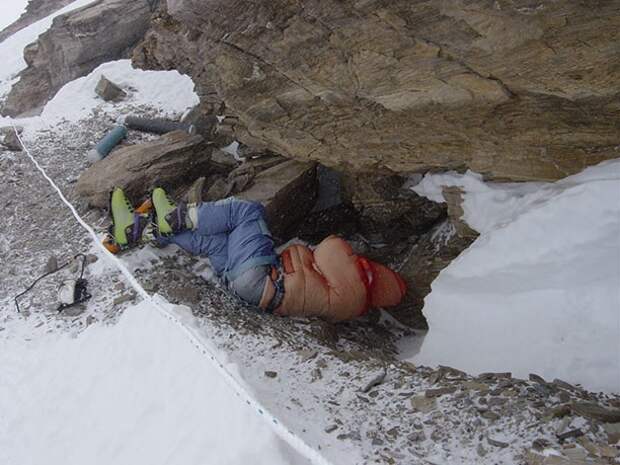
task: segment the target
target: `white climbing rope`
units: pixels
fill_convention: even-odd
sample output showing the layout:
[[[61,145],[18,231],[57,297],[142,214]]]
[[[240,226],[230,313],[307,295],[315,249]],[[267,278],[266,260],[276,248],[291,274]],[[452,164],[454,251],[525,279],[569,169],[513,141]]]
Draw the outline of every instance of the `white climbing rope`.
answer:
[[[139,295],[153,306],[166,318],[172,322],[187,336],[190,341],[202,354],[206,356],[234,391],[236,395],[257,412],[270,426],[276,434],[302,455],[317,465],[333,465],[329,461],[297,435],[286,427],[257,400],[232,374],[208,347],[204,344],[181,322],[175,316],[148,293],[120,260],[103,246],[92,227],[82,219],[73,205],[69,202],[60,189],[40,165],[31,153],[20,136],[17,127],[11,122],[14,131],[26,154],[70,210],[78,222],[89,234],[96,245],[126,278]]]

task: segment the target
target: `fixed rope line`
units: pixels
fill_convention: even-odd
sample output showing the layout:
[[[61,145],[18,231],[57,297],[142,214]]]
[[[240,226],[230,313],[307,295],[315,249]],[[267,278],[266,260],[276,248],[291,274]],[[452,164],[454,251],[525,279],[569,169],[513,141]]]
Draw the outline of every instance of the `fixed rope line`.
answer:
[[[223,377],[238,397],[255,410],[270,426],[276,434],[298,452],[317,465],[334,465],[321,454],[293,432],[287,428],[256,399],[232,374],[208,347],[187,327],[173,314],[163,306],[146,291],[118,257],[114,255],[103,246],[94,230],[81,217],[74,206],[70,203],[57,185],[47,174],[28,149],[21,137],[13,121],[11,125],[24,150],[37,169],[53,188],[81,226],[86,230],[105,257],[113,263],[140,296],[154,307],[166,318],[172,322],[183,332],[198,351],[208,358],[216,369]]]

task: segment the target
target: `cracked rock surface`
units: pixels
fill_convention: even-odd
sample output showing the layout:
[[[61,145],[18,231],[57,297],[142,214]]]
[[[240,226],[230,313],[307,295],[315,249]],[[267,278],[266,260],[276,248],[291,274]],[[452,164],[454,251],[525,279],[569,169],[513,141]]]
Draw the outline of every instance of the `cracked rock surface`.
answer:
[[[152,21],[151,29],[132,57],[137,66],[155,69],[177,69],[193,77],[205,111],[218,111],[224,102],[227,112],[237,117],[233,133],[243,142],[306,161],[310,159],[348,171],[375,172],[382,169],[401,173],[437,168],[472,169],[491,178],[518,180],[554,180],[581,171],[584,167],[617,156],[620,143],[619,65],[620,3],[600,0],[594,5],[576,2],[514,0],[461,0],[412,2],[408,0],[334,0],[253,2],[248,0],[168,0]]]

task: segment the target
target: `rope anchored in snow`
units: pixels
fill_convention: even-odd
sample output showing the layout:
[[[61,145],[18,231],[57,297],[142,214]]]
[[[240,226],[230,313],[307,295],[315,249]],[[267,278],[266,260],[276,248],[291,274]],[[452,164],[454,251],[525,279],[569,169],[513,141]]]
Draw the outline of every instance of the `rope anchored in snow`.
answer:
[[[69,202],[60,189],[48,175],[31,153],[18,133],[16,126],[12,122],[12,126],[17,138],[22,145],[27,155],[43,176],[57,193],[60,198],[70,210],[77,221],[88,233],[98,248],[116,267],[125,277],[138,294],[152,305],[165,317],[176,325],[188,338],[197,349],[210,360],[216,369],[235,392],[236,396],[244,400],[247,405],[251,407],[270,425],[274,432],[298,452],[316,464],[323,465],[333,465],[328,460],[293,432],[288,429],[253,396],[240,383],[208,347],[195,336],[190,329],[181,323],[176,317],[149,294],[145,290],[121,261],[103,246],[92,227],[83,220],[73,205]]]

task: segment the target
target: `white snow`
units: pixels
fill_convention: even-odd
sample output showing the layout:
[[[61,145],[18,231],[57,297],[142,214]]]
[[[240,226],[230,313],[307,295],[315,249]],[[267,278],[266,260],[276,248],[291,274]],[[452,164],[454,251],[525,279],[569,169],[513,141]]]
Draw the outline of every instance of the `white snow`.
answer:
[[[77,121],[91,115],[93,108],[97,108],[104,112],[111,113],[120,106],[112,102],[106,103],[95,93],[95,88],[102,74],[129,93],[129,97],[123,102],[123,106],[132,105],[143,105],[164,109],[168,113],[183,113],[186,109],[199,103],[198,97],[194,91],[194,84],[190,78],[175,71],[145,71],[133,68],[130,60],[120,60],[103,64],[98,67],[87,76],[75,80],[65,85],[44,108],[41,117],[47,124],[53,124],[63,119],[70,121]]]
[[[0,98],[8,93],[13,85],[19,79],[16,75],[26,67],[26,63],[23,57],[23,51],[25,47],[36,40],[38,36],[49,29],[55,17],[91,3],[94,0],[76,0],[76,1],[52,14],[15,33],[4,41],[0,43],[0,61],[2,65],[0,68]],[[19,4],[24,0],[18,0]],[[7,0],[3,0],[4,5]]]
[[[71,464],[180,464],[275,464],[308,463],[275,435],[263,418],[238,398],[209,362],[179,329],[147,303],[142,303],[125,312],[116,326],[92,326],[76,338],[55,334],[28,340],[30,329],[26,321],[22,321],[23,332],[17,326],[0,333],[0,413],[0,463],[8,465]],[[189,312],[159,301],[175,312]]]
[[[29,0],[4,0],[0,5],[0,31],[11,24],[19,18],[26,9]]]
[[[548,378],[559,378],[595,390],[620,392],[620,160],[613,160],[585,170],[581,173],[551,184],[534,183],[500,184],[486,183],[476,173],[427,175],[413,190],[435,201],[443,201],[440,185],[460,185],[464,191],[464,220],[481,234],[474,244],[440,273],[425,301],[424,313],[430,325],[430,330],[415,361],[422,364],[446,364],[471,372],[512,370],[514,375],[524,377],[533,372]]]
[[[160,109],[161,116],[177,116],[183,113],[187,108],[195,106],[199,102],[192,79],[175,71],[145,71],[133,68],[129,60],[119,60],[100,65],[88,75],[77,79],[63,86],[58,92],[45,106],[40,116],[23,119],[14,119],[14,123],[23,126],[28,133],[52,127],[64,121],[75,122],[91,116],[96,110],[100,118],[107,114],[112,120],[132,109],[139,112],[143,107]],[[105,102],[95,94],[95,87],[103,74],[126,91],[128,95],[121,103]],[[0,117],[0,124],[8,124],[12,119]]]

